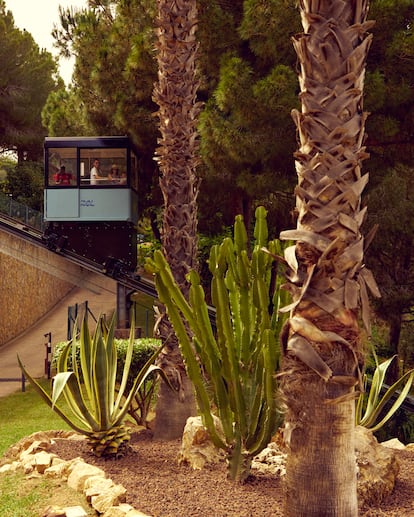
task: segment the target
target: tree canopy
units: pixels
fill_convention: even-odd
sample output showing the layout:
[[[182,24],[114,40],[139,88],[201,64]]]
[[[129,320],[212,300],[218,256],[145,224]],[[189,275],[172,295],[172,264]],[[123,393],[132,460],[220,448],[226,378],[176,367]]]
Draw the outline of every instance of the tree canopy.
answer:
[[[296,60],[291,39],[300,29],[300,17],[293,0],[198,0],[199,20],[197,35],[200,44],[198,62],[199,98],[204,104],[199,126],[202,160],[198,172],[202,178],[199,200],[199,230],[206,234],[214,235],[231,225],[236,213],[244,213],[247,222],[256,205],[264,204],[269,212],[269,230],[274,235],[293,224],[293,192],[296,179],[293,156],[296,145],[295,128],[289,112],[297,106]],[[55,42],[63,55],[75,55],[76,62],[72,86],[52,91],[43,112],[43,120],[51,135],[94,134],[129,134],[142,156],[141,194],[142,206],[151,216],[154,228],[162,201],[158,185],[158,172],[153,159],[158,136],[154,114],[157,108],[152,98],[157,69],[154,50],[156,0],[89,0],[87,9],[60,9],[60,25],[54,29]],[[382,204],[375,199],[390,186],[390,178],[409,181],[414,161],[414,3],[410,0],[370,0],[370,18],[376,20],[373,42],[368,58],[363,109],[370,113],[366,123],[366,144],[370,157],[363,166],[371,175],[366,197],[369,216],[368,225],[379,221],[383,229],[378,232],[367,256],[384,296],[388,296],[387,280],[375,255],[379,249],[385,250],[393,238],[382,215]],[[1,87],[1,111],[20,95],[20,90],[8,90],[8,101]],[[11,15],[4,12],[4,3],[0,0],[3,10],[2,27],[13,27]],[[8,133],[18,127],[11,119],[5,119]],[[10,31],[16,41],[23,46],[24,35]],[[392,211],[398,219],[403,206],[397,202]],[[0,49],[1,60],[8,56],[4,45]],[[393,196],[385,196],[389,207]]]
[[[43,139],[46,134],[41,118],[41,112],[48,96],[56,87],[57,83],[56,75],[57,67],[52,55],[44,49],[40,49],[30,34],[15,27],[12,13],[6,9],[4,0],[0,0],[0,66],[1,70],[0,83],[0,149],[17,151],[19,159],[36,160],[42,158]]]

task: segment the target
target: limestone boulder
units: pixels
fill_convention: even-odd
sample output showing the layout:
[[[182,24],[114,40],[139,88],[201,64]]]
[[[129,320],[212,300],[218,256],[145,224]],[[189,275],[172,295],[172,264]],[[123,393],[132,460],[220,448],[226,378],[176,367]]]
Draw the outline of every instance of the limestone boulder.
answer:
[[[112,480],[108,478],[104,478],[101,476],[90,476],[86,481],[84,485],[84,490],[83,492],[88,502],[92,501],[92,498],[101,494],[104,493],[111,488],[114,484]]]
[[[272,442],[256,456],[253,458],[251,468],[257,471],[262,472],[267,472],[276,475],[284,476],[286,473],[286,462],[287,454],[281,451],[279,447],[276,442]]]
[[[91,498],[91,505],[99,514],[104,513],[112,507],[117,506],[121,503],[124,503],[126,499],[126,489],[121,485],[113,485],[108,489],[104,492]]]
[[[69,487],[81,493],[84,489],[85,482],[92,476],[100,476],[104,479],[106,477],[105,472],[101,469],[95,466],[85,463],[82,459],[78,459],[71,462],[69,469],[69,473],[67,481]]]
[[[355,439],[356,457],[358,476],[357,480],[358,486],[358,499],[360,504],[371,504],[375,502],[378,505],[388,497],[393,490],[399,470],[399,464],[396,451],[379,443],[371,431],[361,426],[357,426],[355,433]]]
[[[218,449],[212,442],[209,433],[202,423],[201,417],[188,417],[183,433],[181,446],[178,458],[179,463],[188,463],[194,469],[201,469],[207,464],[213,464],[222,461],[225,457],[225,453],[222,449]],[[221,424],[218,418],[214,417],[215,426],[219,435],[223,436]]]

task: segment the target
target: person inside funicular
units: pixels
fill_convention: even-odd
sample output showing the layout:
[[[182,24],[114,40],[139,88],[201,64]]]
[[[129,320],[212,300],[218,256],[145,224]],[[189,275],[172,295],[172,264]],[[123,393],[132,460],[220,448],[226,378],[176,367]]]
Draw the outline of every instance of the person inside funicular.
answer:
[[[58,185],[67,186],[71,184],[72,176],[71,172],[66,172],[66,168],[63,164],[60,168],[59,172],[57,172],[54,176],[55,181],[56,185]]]

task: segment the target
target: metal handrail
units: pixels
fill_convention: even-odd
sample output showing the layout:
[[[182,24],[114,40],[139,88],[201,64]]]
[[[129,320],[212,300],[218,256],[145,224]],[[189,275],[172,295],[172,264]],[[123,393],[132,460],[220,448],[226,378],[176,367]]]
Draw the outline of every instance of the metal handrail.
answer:
[[[12,195],[0,192],[0,213],[4,214],[13,219],[20,221],[26,225],[39,230],[43,232],[44,220],[42,212],[33,209],[28,206],[13,199]]]

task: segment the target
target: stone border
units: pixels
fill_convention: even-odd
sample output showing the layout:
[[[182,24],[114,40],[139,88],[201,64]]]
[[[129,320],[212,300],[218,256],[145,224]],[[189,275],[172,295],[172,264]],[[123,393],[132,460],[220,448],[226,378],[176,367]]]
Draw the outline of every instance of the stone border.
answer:
[[[21,440],[7,451],[2,459],[3,464],[0,468],[0,473],[19,471],[23,471],[26,476],[42,476],[61,479],[67,482],[69,487],[84,495],[90,506],[102,517],[150,517],[125,503],[126,499],[126,489],[121,485],[114,484],[112,480],[106,477],[105,472],[98,467],[89,464],[79,457],[67,461],[59,458],[56,454],[48,452],[53,444],[55,438],[61,438],[75,440],[82,440],[86,438],[74,432],[58,431],[51,431],[47,432],[37,432]],[[86,517],[86,512],[81,506],[63,508],[49,508],[43,517]]]

